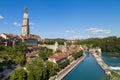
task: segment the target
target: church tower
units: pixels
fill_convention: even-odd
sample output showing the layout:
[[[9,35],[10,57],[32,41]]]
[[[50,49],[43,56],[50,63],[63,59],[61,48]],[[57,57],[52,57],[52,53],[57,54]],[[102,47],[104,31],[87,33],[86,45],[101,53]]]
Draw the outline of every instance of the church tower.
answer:
[[[28,13],[28,9],[26,7],[24,10],[24,14],[22,27],[22,31],[21,35],[24,36],[25,36],[29,35],[30,31],[29,33],[29,22]]]

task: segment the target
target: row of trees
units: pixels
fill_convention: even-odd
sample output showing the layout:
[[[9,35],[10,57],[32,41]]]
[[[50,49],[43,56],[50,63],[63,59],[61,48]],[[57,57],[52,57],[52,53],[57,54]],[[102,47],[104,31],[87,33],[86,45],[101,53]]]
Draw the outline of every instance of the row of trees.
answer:
[[[67,60],[63,62],[58,65],[60,69],[64,69],[66,66],[70,64],[70,60],[67,59]]]
[[[65,67],[70,64],[70,61],[68,60],[64,61],[66,62],[61,63],[58,65],[52,62],[49,62],[48,59],[49,56],[53,55],[53,51],[50,49],[43,47],[45,48],[40,48],[40,50],[38,54],[38,57],[34,58],[33,58],[31,62],[24,63],[23,61],[21,62],[22,61],[18,61],[19,63],[17,64],[24,64],[20,66],[22,66],[22,67],[14,72],[14,73],[11,74],[10,79],[11,80],[48,80],[49,78],[50,77],[56,75],[57,73],[58,72]],[[15,52],[16,50],[16,52],[20,51],[24,53],[26,52],[25,46],[24,48],[22,45],[24,44],[21,44],[21,46],[23,48],[18,49],[20,48],[16,46]],[[77,52],[76,55],[73,55],[77,58],[80,57],[80,53],[82,52]],[[18,59],[19,60],[25,60],[20,57],[22,55],[24,55],[26,54],[21,54],[21,55],[18,54],[16,55],[19,55],[19,57],[19,58],[16,56]]]
[[[58,74],[56,73],[60,70],[58,66],[59,65],[57,65],[52,62],[46,61],[42,61],[44,60],[39,57],[38,57],[36,58],[35,58],[30,62],[26,64],[26,69],[22,69],[24,68],[16,70],[10,77],[10,80],[48,80],[49,77]]]
[[[25,59],[25,54],[27,50],[27,46],[23,43],[22,42],[20,43],[14,47],[6,47],[2,45],[0,45],[0,60],[2,60],[2,62],[0,64],[1,65],[10,67],[11,64],[20,65],[21,66],[25,65],[26,60]]]
[[[48,57],[52,55],[53,55],[53,51],[52,50],[45,47],[41,48],[41,50],[39,52],[39,57],[41,57],[41,59],[45,60],[44,61],[48,60]]]
[[[60,69],[57,64],[53,63],[54,62],[49,62],[47,59],[50,55],[54,55],[53,54],[51,49],[48,49],[44,47],[45,48],[40,48],[39,55],[38,53],[39,56],[35,58],[32,59],[32,61],[26,63],[24,70],[25,73],[23,74],[16,74],[17,72],[20,73],[19,70],[15,71],[10,77],[10,80],[48,80],[49,77],[57,74],[57,73]],[[21,75],[22,79],[19,79]],[[24,69],[20,69],[21,71]]]
[[[27,78],[27,72],[23,69],[21,68],[17,70],[13,73],[12,74],[10,77],[10,80],[26,80]]]
[[[73,56],[75,60],[83,55],[83,51],[82,50],[78,52],[77,51],[74,55],[73,53]]]
[[[66,67],[66,66],[70,64],[70,60],[67,59],[67,60],[59,64],[58,65],[54,63],[47,60],[47,58],[51,55],[53,55],[52,50],[45,48],[41,48],[41,50],[39,52],[39,56],[35,58],[30,62],[26,63],[25,68],[19,69],[13,73],[10,77],[10,80],[48,80],[49,78],[50,77],[56,75],[57,73],[58,72],[62,69]],[[81,51],[79,52],[78,52],[73,55],[75,59],[76,59],[81,56],[83,52]]]
[[[70,60],[68,59],[58,65],[60,69],[64,69],[66,66],[70,64]],[[82,50],[78,52],[76,52],[76,53],[72,55],[76,61],[77,58],[79,58],[83,55],[83,51]]]
[[[43,43],[42,41],[42,44],[47,44],[52,45],[56,43],[54,42],[58,42],[58,44],[62,44],[63,45],[65,41],[66,43],[66,40],[64,39],[57,38],[59,39],[45,39]]]

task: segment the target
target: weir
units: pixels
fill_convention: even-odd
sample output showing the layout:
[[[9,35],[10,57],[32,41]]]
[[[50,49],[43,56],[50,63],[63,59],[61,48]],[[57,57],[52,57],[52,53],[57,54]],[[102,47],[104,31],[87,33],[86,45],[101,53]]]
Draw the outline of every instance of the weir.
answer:
[[[114,67],[110,66],[111,69],[114,70],[120,70],[120,67]]]
[[[114,70],[110,67],[102,60],[101,55],[101,49],[99,48],[97,49],[90,49],[91,54],[93,55],[100,67],[104,70],[107,75],[110,75],[112,70]]]

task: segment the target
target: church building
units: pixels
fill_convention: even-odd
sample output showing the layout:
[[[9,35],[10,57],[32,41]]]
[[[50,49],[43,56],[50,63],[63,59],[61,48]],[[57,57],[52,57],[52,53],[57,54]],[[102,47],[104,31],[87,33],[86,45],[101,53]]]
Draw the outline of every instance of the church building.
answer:
[[[30,34],[29,21],[28,13],[28,9],[26,8],[25,7],[24,12],[23,21],[21,35],[22,41],[26,43],[28,45],[34,45],[34,46],[38,45],[38,43],[41,39],[42,38],[38,35],[36,35]]]

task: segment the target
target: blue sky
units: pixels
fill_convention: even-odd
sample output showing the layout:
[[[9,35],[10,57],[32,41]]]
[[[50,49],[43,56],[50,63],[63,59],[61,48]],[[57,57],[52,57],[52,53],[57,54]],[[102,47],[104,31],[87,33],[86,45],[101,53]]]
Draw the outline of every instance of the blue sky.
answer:
[[[21,29],[23,17],[24,7],[27,6],[28,8],[29,17],[30,21],[30,33],[40,35],[43,39],[46,38],[57,38],[76,39],[81,39],[95,37],[117,36],[120,36],[120,0],[0,0],[0,33],[12,33],[20,35],[21,33]]]

